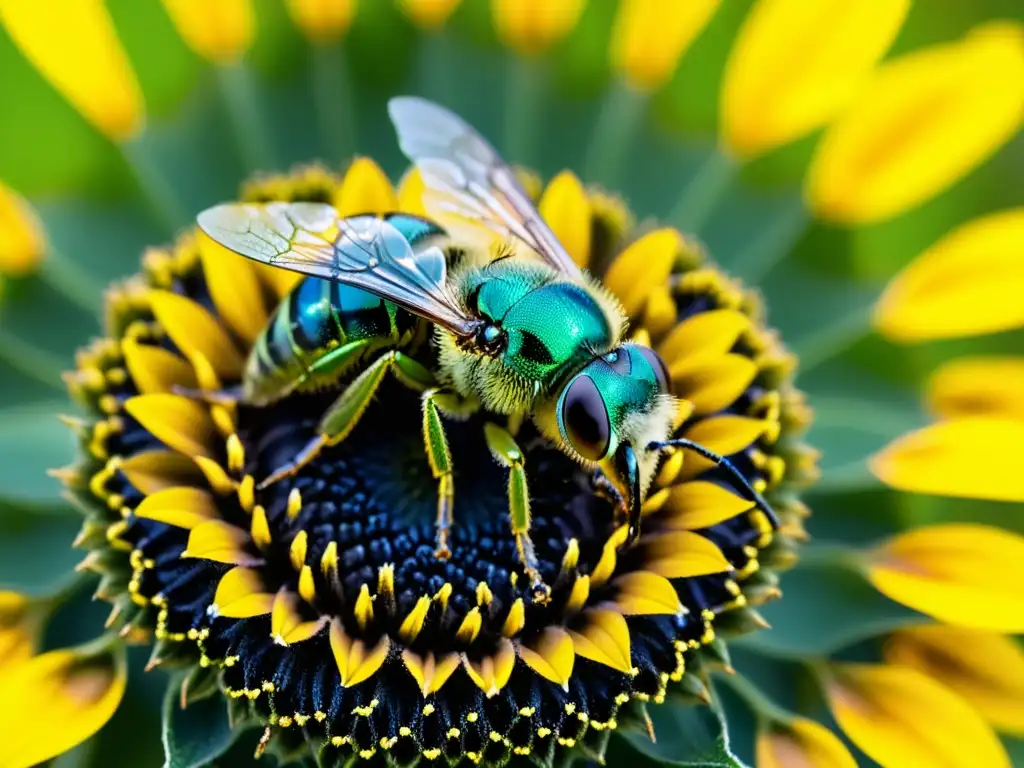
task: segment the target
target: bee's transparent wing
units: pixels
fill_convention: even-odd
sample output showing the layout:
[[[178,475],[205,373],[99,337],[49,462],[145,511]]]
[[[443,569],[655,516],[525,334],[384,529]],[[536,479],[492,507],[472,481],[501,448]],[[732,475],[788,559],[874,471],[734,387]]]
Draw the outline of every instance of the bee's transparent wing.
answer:
[[[419,169],[425,185],[424,204],[429,214],[457,234],[460,224],[481,225],[503,236],[515,236],[561,272],[574,277],[580,277],[579,268],[543,220],[509,167],[490,144],[462,119],[447,109],[419,97],[398,97],[390,100],[388,107],[402,151]]]
[[[270,265],[359,287],[393,302],[460,335],[472,334],[473,322],[446,287],[446,260],[439,248],[428,248],[416,254],[400,231],[383,218],[368,214],[340,220],[334,208],[328,204],[275,202],[267,204],[222,204],[202,212],[197,219],[200,228],[217,243],[248,258]]]

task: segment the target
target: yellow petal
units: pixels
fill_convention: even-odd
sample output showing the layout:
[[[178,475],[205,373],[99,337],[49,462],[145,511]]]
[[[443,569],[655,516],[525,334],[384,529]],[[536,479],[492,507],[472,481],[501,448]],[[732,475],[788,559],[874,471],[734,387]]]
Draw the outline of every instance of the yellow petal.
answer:
[[[1024,651],[1014,639],[993,633],[961,628],[934,625],[908,628],[894,634],[885,646],[885,659],[888,663],[912,667],[944,684],[974,707],[990,723],[998,729],[1019,736],[1024,733]]]
[[[672,329],[666,338],[658,347],[659,353],[667,365],[686,364],[712,357],[718,357],[730,351],[744,332],[750,328],[751,321],[748,316],[735,310],[725,309],[718,309],[697,314],[687,319]],[[673,320],[676,306],[673,301]]]
[[[125,338],[121,344],[126,366],[132,379],[141,393],[146,394],[169,392],[176,386],[192,388],[198,386],[194,370],[189,363],[174,353],[162,347],[149,344],[143,344],[133,339]]]
[[[271,637],[277,645],[288,646],[308,640],[317,634],[327,622],[327,617],[321,617],[315,620],[303,621],[299,596],[285,588],[281,588],[275,597],[271,611]]]
[[[109,137],[117,141],[129,139],[141,130],[145,116],[142,95],[126,53],[121,45],[103,0],[65,0],[60,7],[59,21],[55,20],[50,4],[16,0],[0,0],[0,19],[15,43],[30,62],[83,116]]]
[[[805,192],[812,210],[821,218],[846,223],[867,223],[890,218],[935,196],[972,170],[1018,131],[1024,112],[1024,28],[1019,23],[994,22],[972,31],[963,41],[928,48],[883,65],[845,113],[832,125],[819,145],[809,172]]]
[[[563,171],[550,181],[542,196],[538,205],[539,212],[569,254],[580,267],[588,266],[590,255],[591,219],[589,199],[581,182],[571,171]]]
[[[484,657],[478,660],[472,660],[467,657],[463,659],[463,666],[471,680],[490,698],[498,694],[507,683],[511,676],[515,663],[515,650],[512,642],[503,638],[499,643],[497,650],[493,655]]]
[[[799,717],[786,724],[775,724],[770,728],[758,731],[756,745],[756,768],[856,768],[857,764],[841,741],[833,732],[816,722]]]
[[[12,591],[0,591],[0,683],[13,672],[20,663],[28,660],[33,654],[42,626],[42,614],[33,608],[33,603],[25,596]]]
[[[236,565],[256,565],[263,562],[248,551],[251,541],[249,533],[222,520],[211,520],[203,522],[191,529],[186,550],[181,554],[181,558],[198,558]]]
[[[618,590],[614,602],[624,615],[653,615],[668,614],[673,615],[683,613],[685,609],[680,602],[678,594],[668,579],[652,572],[640,571],[625,574],[614,580],[613,586]]]
[[[680,484],[671,489],[666,511],[663,515],[664,525],[669,528],[683,530],[697,530],[715,525],[754,508],[755,504],[718,484],[704,481],[694,481]]]
[[[218,0],[214,3],[207,0],[163,0],[164,5],[178,31],[188,46],[201,56],[217,63],[229,63],[241,57],[251,45],[255,34],[255,22],[252,0]]]
[[[645,568],[668,579],[685,578],[729,571],[733,568],[719,548],[710,540],[696,533],[685,531],[678,531],[647,537],[644,543],[646,553]]]
[[[346,632],[339,619],[334,619],[330,626],[330,643],[335,661],[339,671],[342,687],[351,687],[365,681],[377,672],[387,658],[390,651],[390,641],[387,635],[383,635],[374,647],[368,648],[363,641],[351,638]]]
[[[920,528],[900,534],[883,544],[868,561],[868,577],[878,590],[892,599],[946,623],[966,627],[1004,632],[1024,632],[1024,594],[1019,587],[1024,581],[1024,537],[998,528],[972,524],[943,524]]]
[[[212,611],[214,615],[229,618],[247,618],[269,614],[272,611],[275,595],[266,591],[259,572],[253,569],[239,566],[228,571],[220,580],[213,600]]]
[[[187,456],[202,456],[212,458],[216,455],[215,448],[217,432],[208,410],[204,405],[178,395],[168,394],[147,394],[131,398],[125,402],[125,410],[149,432],[166,445]]]
[[[721,106],[722,139],[732,153],[747,158],[792,141],[829,122],[850,102],[894,40],[909,10],[910,0],[862,0],[856,3],[843,0],[759,0],[750,12],[738,34],[726,67]]]
[[[350,165],[340,186],[335,194],[333,203],[339,215],[343,217],[366,213],[384,213],[398,210],[398,201],[389,179],[375,162],[371,158],[361,157],[355,159]]]
[[[14,275],[24,275],[33,271],[43,258],[45,246],[42,228],[35,214],[25,200],[0,181],[0,273]]]
[[[435,656],[433,652],[427,652],[426,656],[421,656],[406,648],[402,653],[402,659],[407,669],[416,681],[421,693],[425,697],[440,690],[458,668],[461,662],[461,656],[456,653],[449,653],[439,657]]]
[[[950,419],[971,416],[990,416],[1007,418],[1024,421],[1024,358],[1014,357],[971,357],[953,360],[937,370],[928,383],[926,398],[932,412],[941,417]]]
[[[190,530],[206,521],[218,519],[220,515],[215,499],[208,493],[200,489],[185,487],[163,489],[147,496],[134,511],[135,516]]]
[[[568,632],[574,643],[575,653],[584,658],[605,665],[628,675],[632,667],[629,629],[623,616],[615,611],[604,609],[592,609],[585,612],[583,616],[584,623],[576,629]]]
[[[884,482],[900,490],[958,497],[1015,501],[1024,501],[1024,474],[1020,470],[1019,450],[1024,440],[1024,422],[992,417],[976,416],[935,423],[899,438],[869,460],[869,468]]]
[[[683,2],[666,2],[662,0],[620,0],[618,13],[613,26],[611,49],[613,67],[622,72],[631,85],[640,90],[655,90],[671,78],[680,59],[705,26],[719,6],[721,0],[687,0]]]
[[[197,303],[185,297],[168,291],[155,290],[150,292],[151,307],[157,320],[177,347],[197,367],[197,355],[207,362],[221,379],[236,379],[240,377],[244,364],[244,359],[226,331],[212,314]]]
[[[197,480],[202,480],[203,475],[192,460],[177,452],[160,449],[138,452],[122,462],[119,469],[133,486],[144,494],[153,494],[167,488],[195,485]]]
[[[921,254],[893,279],[880,299],[875,312],[875,325],[884,334],[902,343],[985,334],[1024,326],[1024,302],[1020,302],[1020,286],[1024,285],[1024,208],[1016,208],[976,219],[958,227]]]
[[[57,650],[40,655],[16,669],[12,675],[0,681],[0,738],[3,742],[3,766],[21,768],[44,762],[86,740],[100,729],[115,712],[123,696],[127,675],[123,646],[87,653],[83,649]]]
[[[703,419],[686,430],[685,437],[722,456],[729,456],[749,447],[764,434],[765,422],[757,419],[732,415],[723,415]],[[676,481],[689,480],[715,465],[712,462],[692,452],[684,450],[684,465]]]
[[[447,20],[460,4],[462,0],[399,0],[403,12],[416,24],[422,28],[429,30],[435,30],[443,26]]]
[[[684,243],[678,231],[670,228],[663,228],[648,233],[627,247],[611,264],[604,278],[604,283],[620,300],[628,315],[635,316],[643,307],[649,294],[657,287],[667,282],[677,257],[683,251]]]
[[[568,690],[568,683],[571,677],[575,657],[573,640],[564,629],[553,627],[546,627],[530,645],[519,644],[517,648],[519,655],[536,673]]]
[[[492,10],[495,28],[503,44],[522,54],[534,54],[542,52],[566,36],[576,24],[585,6],[584,0],[561,0],[554,2],[547,0],[492,0]]]
[[[311,40],[318,42],[328,42],[347,32],[355,15],[357,4],[356,0],[287,0],[287,6],[293,20]]]
[[[262,288],[252,262],[234,253],[217,243],[204,233],[200,232],[197,239],[207,285],[217,313],[231,330],[244,341],[253,344],[268,320],[268,311],[264,304]]]
[[[427,213],[423,203],[423,195],[425,191],[425,185],[418,167],[413,166],[402,177],[397,190],[398,210],[427,218]]]
[[[757,364],[748,357],[737,354],[728,354],[715,358],[699,358],[691,361],[684,358],[669,368],[674,392],[692,404],[695,415],[707,415],[724,409],[736,401],[751,384],[759,372]]]
[[[913,766],[944,766],[948,768],[1010,768],[1010,762],[999,740],[976,711],[947,688],[913,669],[883,665],[845,664],[834,666],[826,683],[826,692],[832,712],[847,736],[872,759],[883,766],[906,768]]]

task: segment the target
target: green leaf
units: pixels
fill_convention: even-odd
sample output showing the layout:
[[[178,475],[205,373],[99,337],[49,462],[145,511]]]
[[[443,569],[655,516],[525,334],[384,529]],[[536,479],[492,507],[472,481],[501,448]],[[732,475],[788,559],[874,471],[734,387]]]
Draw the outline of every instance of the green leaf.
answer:
[[[69,429],[58,421],[57,414],[71,410],[66,401],[47,401],[42,403],[0,410],[0,497],[21,503],[60,503],[62,488],[58,481],[47,474],[47,470],[70,464],[74,454],[74,439]]]
[[[887,633],[903,626],[926,621],[925,617],[878,593],[861,572],[844,558],[845,551],[821,547],[816,550],[810,548],[804,553],[805,561],[783,576],[781,586],[785,597],[763,607],[760,612],[773,628],[732,642],[740,646],[747,646],[760,652],[791,658],[826,655],[864,639]]]
[[[67,514],[55,514],[59,509],[14,506],[0,501],[0,588],[14,589],[33,595],[49,595],[65,584],[75,563],[82,559],[84,553],[72,549],[72,543],[80,527],[80,518]],[[59,508],[66,512],[68,507]]]
[[[625,739],[614,739],[610,745],[606,765],[630,765],[636,768],[659,765],[664,766],[684,766],[688,768],[746,768],[731,751],[722,712],[717,703],[708,706],[677,703],[670,700],[664,704],[650,707],[648,711],[653,724],[656,741],[652,742],[646,734],[635,732],[624,733]]]
[[[164,698],[162,736],[165,754],[164,768],[199,768],[206,765],[224,753],[230,746],[236,735],[229,723],[226,702],[222,696],[217,695],[193,702],[185,710],[180,707],[180,680],[175,679],[169,684]]]

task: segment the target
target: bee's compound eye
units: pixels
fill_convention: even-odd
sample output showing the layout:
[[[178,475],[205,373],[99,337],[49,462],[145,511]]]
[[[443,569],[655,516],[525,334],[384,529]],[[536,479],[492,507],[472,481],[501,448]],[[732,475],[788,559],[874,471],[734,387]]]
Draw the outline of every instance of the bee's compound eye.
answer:
[[[635,348],[647,361],[655,373],[661,393],[669,393],[671,389],[671,378],[667,366],[659,355],[652,349],[643,346],[639,346]]]
[[[561,417],[566,436],[574,449],[587,460],[597,461],[604,457],[609,445],[611,428],[609,415],[603,399],[597,386],[591,377],[585,374],[578,376],[569,386],[562,401]]]

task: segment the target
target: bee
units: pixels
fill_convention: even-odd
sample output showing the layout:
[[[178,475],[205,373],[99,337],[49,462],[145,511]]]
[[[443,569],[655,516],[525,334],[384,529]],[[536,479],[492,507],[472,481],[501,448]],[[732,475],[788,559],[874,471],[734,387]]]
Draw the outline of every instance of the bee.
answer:
[[[542,578],[530,534],[531,514],[525,454],[516,443],[515,425],[529,417],[542,436],[594,475],[595,487],[610,495],[632,541],[639,535],[641,506],[664,449],[690,448],[726,470],[743,492],[775,522],[770,506],[729,461],[694,442],[671,435],[677,406],[666,365],[653,349],[624,340],[628,321],[620,304],[596,279],[580,269],[541,218],[512,171],[487,141],[454,113],[418,97],[398,97],[387,105],[402,150],[420,171],[425,185],[424,205],[430,219],[399,213],[340,218],[332,206],[318,203],[221,204],[199,214],[198,225],[212,240],[245,257],[306,276],[280,304],[250,354],[236,400],[265,407],[288,395],[346,382],[306,446],[261,482],[262,488],[295,474],[325,448],[346,439],[389,373],[421,395],[425,454],[437,484],[436,556],[447,559],[455,509],[452,459],[445,433],[444,420],[482,412],[486,444],[508,474],[509,521],[521,562],[538,602],[551,593]],[[425,345],[432,346],[429,365],[416,358]]]

